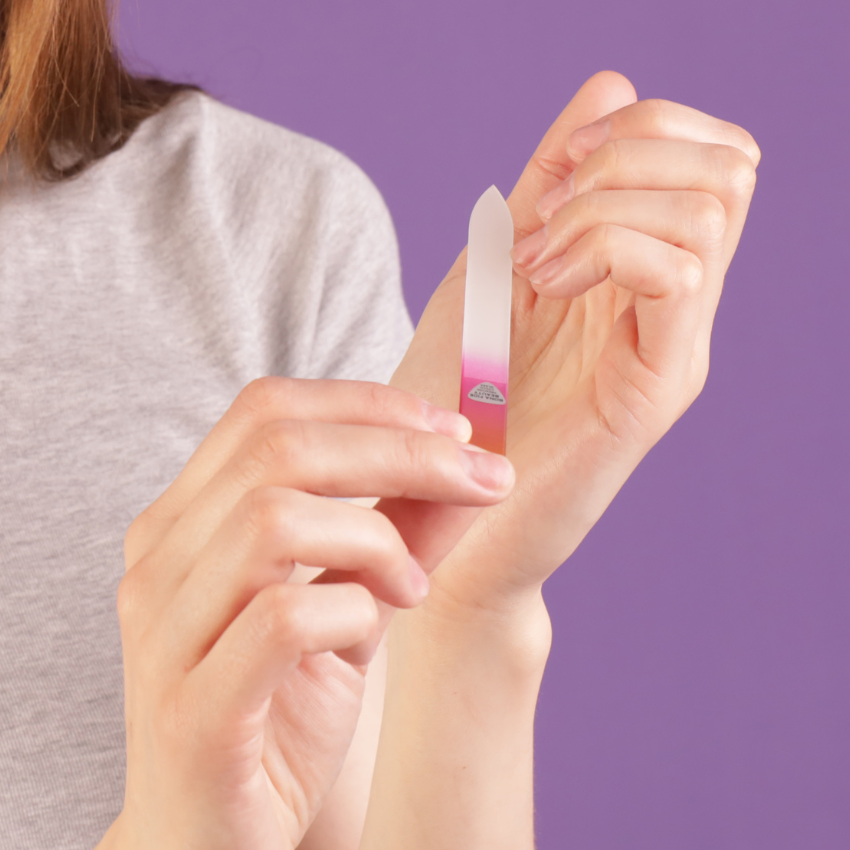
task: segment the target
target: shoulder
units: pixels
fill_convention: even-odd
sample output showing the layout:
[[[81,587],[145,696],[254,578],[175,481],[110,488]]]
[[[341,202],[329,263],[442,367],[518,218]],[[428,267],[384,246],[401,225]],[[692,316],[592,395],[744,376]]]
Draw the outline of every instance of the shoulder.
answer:
[[[342,377],[385,381],[405,350],[413,331],[401,289],[398,245],[392,220],[382,195],[367,174],[347,156],[326,143],[231,107],[203,93],[187,92],[143,123],[127,146],[132,167],[121,167],[123,175],[148,175],[132,197],[153,198],[157,221],[152,225],[185,256],[219,257],[218,266],[227,269],[228,287],[256,305],[262,321],[268,341],[264,348],[274,353],[266,371],[310,377]]]
[[[275,212],[305,223],[345,229],[367,221],[388,221],[390,216],[383,198],[369,176],[347,156],[326,143],[232,107],[203,92],[184,92],[158,114],[144,122],[128,145],[135,155],[150,159],[150,171],[166,186],[180,185],[192,195],[197,191],[228,214],[262,220],[262,215]]]

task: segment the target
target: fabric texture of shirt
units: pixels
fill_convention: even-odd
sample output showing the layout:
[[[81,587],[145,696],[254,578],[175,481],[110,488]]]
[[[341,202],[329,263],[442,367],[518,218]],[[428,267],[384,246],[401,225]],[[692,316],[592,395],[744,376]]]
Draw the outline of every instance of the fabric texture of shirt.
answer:
[[[397,244],[389,212],[371,180],[343,154],[315,140],[231,108],[205,94],[188,92],[140,125],[127,144],[73,180],[55,184],[28,184],[14,164],[0,186],[0,740],[0,848],[19,850],[91,850],[122,808],[125,766],[122,657],[115,598],[124,571],[122,541],[131,520],[166,488],[238,393],[251,379],[268,374],[388,381],[413,333],[401,290]]]

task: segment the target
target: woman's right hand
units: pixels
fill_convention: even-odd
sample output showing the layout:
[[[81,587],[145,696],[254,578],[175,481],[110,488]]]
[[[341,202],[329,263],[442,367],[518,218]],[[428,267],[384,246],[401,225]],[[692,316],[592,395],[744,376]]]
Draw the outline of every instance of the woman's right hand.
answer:
[[[214,850],[294,848],[300,841],[341,769],[359,714],[366,667],[392,608],[416,606],[427,592],[427,575],[467,529],[480,508],[501,501],[513,485],[513,469],[504,458],[467,447],[469,424],[457,414],[430,407],[415,396],[377,384],[269,378],[249,384],[204,441],[173,484],[132,523],[125,542],[127,572],[119,587],[118,604],[124,653],[127,766],[125,805],[100,847]],[[306,585],[287,582],[296,562],[327,569],[318,580]],[[385,513],[325,497],[384,497]]]

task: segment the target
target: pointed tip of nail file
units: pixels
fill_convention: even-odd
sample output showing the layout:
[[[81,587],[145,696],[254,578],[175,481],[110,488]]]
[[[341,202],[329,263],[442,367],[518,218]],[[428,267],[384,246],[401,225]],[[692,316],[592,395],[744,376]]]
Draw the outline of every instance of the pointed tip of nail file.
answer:
[[[508,243],[508,251],[513,246],[514,228],[512,215],[505,199],[495,185],[491,185],[479,198],[474,206],[470,224],[474,220],[486,220],[488,227],[493,229],[497,239],[501,242]]]

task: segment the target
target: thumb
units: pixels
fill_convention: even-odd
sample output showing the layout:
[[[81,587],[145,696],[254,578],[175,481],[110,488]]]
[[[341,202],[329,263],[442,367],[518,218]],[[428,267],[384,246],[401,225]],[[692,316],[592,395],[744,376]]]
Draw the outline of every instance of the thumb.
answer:
[[[567,155],[567,140],[572,131],[595,121],[616,110],[635,102],[637,97],[633,84],[624,76],[614,71],[600,71],[584,83],[544,136],[524,170],[507,201],[512,214],[518,239],[541,228],[542,223],[535,210],[538,201],[571,173],[576,166]]]

